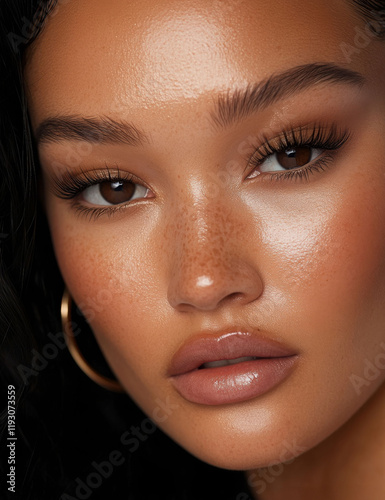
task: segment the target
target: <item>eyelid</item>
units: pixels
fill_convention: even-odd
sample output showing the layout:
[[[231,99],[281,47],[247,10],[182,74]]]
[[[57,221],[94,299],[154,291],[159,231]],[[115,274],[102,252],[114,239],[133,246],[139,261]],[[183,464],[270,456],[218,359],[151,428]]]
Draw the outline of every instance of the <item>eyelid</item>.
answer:
[[[152,189],[143,180],[128,172],[120,170],[118,166],[112,169],[107,165],[102,169],[87,171],[82,170],[78,173],[74,173],[68,170],[67,170],[59,177],[53,178],[53,185],[52,189],[54,194],[61,199],[72,200],[82,193],[86,188],[105,182],[115,182],[117,181],[132,182],[143,186],[150,190]]]

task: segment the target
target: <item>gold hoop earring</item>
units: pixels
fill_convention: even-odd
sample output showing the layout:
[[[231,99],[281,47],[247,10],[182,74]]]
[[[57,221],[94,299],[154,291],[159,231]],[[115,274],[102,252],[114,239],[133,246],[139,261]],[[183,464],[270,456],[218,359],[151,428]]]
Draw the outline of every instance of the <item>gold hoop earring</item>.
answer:
[[[72,315],[72,300],[67,289],[65,289],[63,295],[61,305],[61,315],[63,331],[66,344],[71,355],[78,367],[93,381],[104,388],[116,392],[124,392],[124,390],[118,381],[104,376],[97,372],[87,361],[82,354],[76,341],[72,327],[72,323],[71,319]]]

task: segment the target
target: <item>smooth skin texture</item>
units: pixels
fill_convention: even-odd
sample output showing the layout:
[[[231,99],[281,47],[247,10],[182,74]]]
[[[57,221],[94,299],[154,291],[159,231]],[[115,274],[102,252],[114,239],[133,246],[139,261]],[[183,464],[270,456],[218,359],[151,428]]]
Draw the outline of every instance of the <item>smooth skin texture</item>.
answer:
[[[348,60],[340,44],[354,44],[356,26],[364,28],[347,1],[262,0],[216,1],[153,0],[127,1],[78,0],[60,4],[29,54],[26,75],[31,121],[36,133],[43,121],[56,116],[105,117],[135,124],[136,144],[71,140],[40,141],[39,150],[43,175],[44,200],[58,263],[72,297],[84,309],[92,310],[88,320],[110,365],[126,390],[150,416],[162,401],[171,405],[170,416],[157,424],[196,457],[223,468],[248,470],[250,488],[264,500],[340,498],[384,498],[385,486],[381,472],[385,457],[385,438],[381,425],[385,415],[384,369],[358,387],[352,381],[352,373],[363,380],[366,361],[375,362],[385,340],[385,140],[385,45],[374,40]],[[204,331],[216,335],[224,331],[254,331],[299,353],[295,368],[286,381],[260,397],[244,402],[216,407],[190,403],[178,394],[166,374],[176,349]],[[366,84],[322,82],[294,93],[222,127],[212,118],[219,98],[302,64],[330,63],[362,74]],[[311,129],[322,124],[322,130],[348,131],[349,137],[324,168],[301,178],[275,178],[248,163],[254,150],[295,127]],[[106,175],[106,165],[111,172],[135,176],[135,181],[149,189],[135,191],[137,198],[114,209],[96,206],[89,190],[68,201],[55,195],[55,181],[87,175]],[[262,469],[285,460],[292,463],[281,466],[276,475]]]

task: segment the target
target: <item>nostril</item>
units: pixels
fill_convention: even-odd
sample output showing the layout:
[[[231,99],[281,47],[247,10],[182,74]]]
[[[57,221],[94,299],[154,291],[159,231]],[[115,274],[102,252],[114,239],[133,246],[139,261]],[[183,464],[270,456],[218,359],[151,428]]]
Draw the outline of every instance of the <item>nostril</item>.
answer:
[[[232,300],[240,298],[243,296],[243,293],[239,292],[234,292],[232,293],[231,293],[222,299],[224,301]]]

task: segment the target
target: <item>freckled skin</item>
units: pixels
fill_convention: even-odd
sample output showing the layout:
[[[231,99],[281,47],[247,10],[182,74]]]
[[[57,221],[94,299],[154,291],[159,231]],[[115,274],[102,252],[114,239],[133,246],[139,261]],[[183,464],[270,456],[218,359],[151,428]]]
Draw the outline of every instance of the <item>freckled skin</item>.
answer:
[[[89,117],[105,115],[135,123],[151,137],[141,149],[114,145],[90,147],[78,166],[87,171],[110,164],[143,180],[153,197],[133,202],[117,213],[94,220],[76,213],[71,202],[57,198],[51,191],[56,162],[67,164],[68,143],[40,146],[46,208],[57,259],[66,284],[77,303],[86,305],[106,291],[109,302],[92,316],[91,327],[107,359],[125,389],[149,415],[167,397],[178,407],[160,426],[182,446],[205,461],[228,469],[253,470],[290,458],[286,443],[297,443],[296,459],[259,496],[264,500],[324,498],[326,483],[336,498],[356,499],[385,492],[383,479],[371,473],[384,460],[378,449],[385,449],[385,436],[371,433],[384,420],[384,370],[357,394],[349,378],[353,373],[362,376],[366,359],[374,360],[385,340],[385,173],[385,96],[384,45],[374,41],[347,65],[340,43],[353,43],[358,20],[346,1],[256,1],[223,2],[146,0],[140,2],[81,0],[60,5],[31,51],[26,70],[30,115],[34,127],[50,115],[73,114]],[[247,332],[249,328],[290,347],[300,355],[296,368],[284,383],[254,400],[227,406],[210,407],[188,403],[176,392],[166,375],[171,359],[181,344],[203,331],[218,331],[231,327]],[[302,125],[319,121],[351,128],[352,136],[327,170],[313,174],[306,182],[245,179],[246,158],[239,147],[264,130],[279,134],[293,120]],[[362,91],[344,86],[322,86],[292,97],[223,131],[214,128],[209,117],[217,94],[258,81],[294,66],[316,62],[333,62],[362,73],[370,82]],[[351,450],[357,442],[366,444],[360,448],[361,462],[353,461]],[[342,456],[347,474],[339,473]]]

